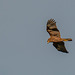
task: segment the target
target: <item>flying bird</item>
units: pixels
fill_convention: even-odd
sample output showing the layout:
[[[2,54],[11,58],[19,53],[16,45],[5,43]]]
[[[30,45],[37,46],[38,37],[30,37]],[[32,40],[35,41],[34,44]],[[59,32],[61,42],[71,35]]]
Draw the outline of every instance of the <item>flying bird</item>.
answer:
[[[46,29],[50,36],[50,37],[47,41],[47,43],[53,42],[53,46],[59,51],[66,53],[68,53],[68,52],[65,47],[65,45],[63,41],[72,41],[72,39],[70,38],[61,38],[60,32],[57,28],[56,23],[54,19],[49,19],[51,20],[48,20],[47,24]]]

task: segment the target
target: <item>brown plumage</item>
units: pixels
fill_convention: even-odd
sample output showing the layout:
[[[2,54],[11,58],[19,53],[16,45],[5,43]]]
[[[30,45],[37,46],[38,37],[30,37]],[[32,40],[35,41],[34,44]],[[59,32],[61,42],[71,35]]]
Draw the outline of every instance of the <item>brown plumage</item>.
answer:
[[[53,42],[53,46],[59,51],[66,53],[68,53],[68,51],[66,49],[63,41],[73,41],[71,40],[73,39],[69,38],[64,39],[66,38],[61,38],[61,36],[59,30],[57,28],[56,23],[54,19],[50,19],[49,21],[48,19],[47,25],[47,29],[46,29],[50,36],[50,37],[47,41],[47,43]]]

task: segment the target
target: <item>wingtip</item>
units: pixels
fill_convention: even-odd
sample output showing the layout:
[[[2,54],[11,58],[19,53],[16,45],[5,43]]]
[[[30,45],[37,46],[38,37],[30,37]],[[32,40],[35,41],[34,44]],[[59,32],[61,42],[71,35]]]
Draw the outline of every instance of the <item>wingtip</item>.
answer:
[[[70,53],[68,51],[64,53]]]
[[[63,53],[70,53],[68,51],[64,51]]]
[[[59,51],[65,53],[70,53],[67,51]]]
[[[47,21],[47,25],[51,23],[56,23],[56,21],[55,20],[51,18],[51,19]]]

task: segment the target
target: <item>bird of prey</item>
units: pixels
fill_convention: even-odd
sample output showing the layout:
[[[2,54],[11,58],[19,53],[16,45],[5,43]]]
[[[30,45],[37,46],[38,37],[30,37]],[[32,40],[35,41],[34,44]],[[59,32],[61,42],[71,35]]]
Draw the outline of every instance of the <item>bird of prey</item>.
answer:
[[[66,49],[63,41],[72,41],[72,39],[70,38],[61,38],[61,36],[59,30],[57,28],[56,23],[54,19],[49,19],[51,20],[48,20],[46,29],[50,36],[50,37],[47,41],[47,43],[53,42],[53,46],[59,51],[66,53],[68,53],[68,51]]]

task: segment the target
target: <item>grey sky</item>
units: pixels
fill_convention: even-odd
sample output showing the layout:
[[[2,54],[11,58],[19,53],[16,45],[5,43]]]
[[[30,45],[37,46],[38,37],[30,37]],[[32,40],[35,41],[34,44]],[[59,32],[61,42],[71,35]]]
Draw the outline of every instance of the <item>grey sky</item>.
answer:
[[[75,73],[75,47],[74,47],[75,42],[74,38],[75,39],[75,1],[73,0],[0,0],[0,75],[74,75]],[[52,43],[48,44],[47,43],[47,39],[49,38],[49,34],[46,31],[46,24],[48,19],[51,19],[49,18],[53,18],[56,20],[58,29],[59,29],[62,37],[65,38],[71,38],[74,40],[71,42],[65,42],[66,47],[69,52],[69,54],[65,54],[61,52],[58,52],[52,45]]]

